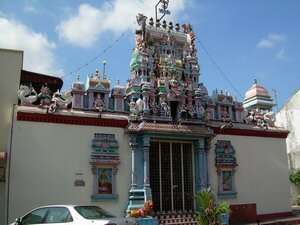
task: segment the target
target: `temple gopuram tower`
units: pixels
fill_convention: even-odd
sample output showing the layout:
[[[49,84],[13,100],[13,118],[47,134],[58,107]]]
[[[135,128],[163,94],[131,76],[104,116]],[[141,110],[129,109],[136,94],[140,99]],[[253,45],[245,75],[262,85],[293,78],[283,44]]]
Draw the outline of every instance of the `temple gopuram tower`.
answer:
[[[130,136],[129,140],[132,151],[132,180],[128,207],[127,211],[142,207],[145,201],[153,199],[155,212],[192,212],[194,208],[194,202],[192,197],[196,191],[209,186],[208,165],[208,152],[210,148],[210,141],[214,134],[206,124],[209,115],[213,115],[212,110],[206,111],[206,109],[212,109],[215,105],[209,97],[205,86],[199,82],[200,69],[195,46],[195,35],[190,24],[180,25],[157,20],[155,24],[151,17],[148,22],[146,16],[138,13],[137,20],[139,27],[135,32],[136,43],[130,64],[130,78],[126,86],[126,99],[130,107],[129,112],[129,124],[126,131]],[[230,109],[234,103],[229,103]]]

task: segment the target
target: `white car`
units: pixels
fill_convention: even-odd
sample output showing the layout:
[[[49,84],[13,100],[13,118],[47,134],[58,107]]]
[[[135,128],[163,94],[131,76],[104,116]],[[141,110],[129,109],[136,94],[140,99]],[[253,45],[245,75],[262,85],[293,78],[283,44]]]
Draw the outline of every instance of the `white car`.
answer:
[[[37,208],[33,210],[27,214],[21,217],[16,219],[16,222],[10,225],[22,225],[41,224],[45,224],[66,225],[87,225],[91,224],[96,225],[134,225],[138,224],[132,219],[128,218],[117,218],[101,208],[97,206],[89,206],[59,205],[51,205]]]

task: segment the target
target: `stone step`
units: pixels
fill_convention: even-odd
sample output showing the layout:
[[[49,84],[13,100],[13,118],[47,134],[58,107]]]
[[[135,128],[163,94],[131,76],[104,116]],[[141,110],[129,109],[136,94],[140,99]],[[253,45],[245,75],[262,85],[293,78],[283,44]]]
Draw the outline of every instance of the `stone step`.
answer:
[[[182,213],[184,214],[175,214],[161,215],[157,216],[157,217],[162,225],[198,225],[198,224],[196,221],[195,214],[186,214]]]
[[[176,223],[172,222],[170,223],[159,223],[162,225],[200,225],[196,222],[174,222]]]

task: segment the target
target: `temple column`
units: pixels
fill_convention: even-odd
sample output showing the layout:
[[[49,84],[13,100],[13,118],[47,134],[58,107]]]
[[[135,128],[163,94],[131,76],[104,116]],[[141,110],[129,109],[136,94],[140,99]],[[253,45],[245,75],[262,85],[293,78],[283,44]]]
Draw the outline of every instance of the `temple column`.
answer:
[[[150,185],[149,178],[149,154],[150,142],[150,138],[146,136],[144,136],[143,139],[143,144],[142,148],[144,155],[144,185],[142,186],[147,187],[151,186]]]
[[[149,155],[150,141],[150,137],[146,136],[144,136],[143,139],[143,143],[142,148],[144,155],[144,182],[143,186],[145,191],[145,201],[152,199],[152,195],[150,185],[150,181],[149,174],[150,176],[149,169]]]
[[[205,139],[205,162],[207,171],[206,172],[206,185],[207,187],[211,186],[210,177],[209,161],[209,151],[211,148],[211,139],[207,139],[209,138]]]
[[[196,165],[196,190],[199,191],[203,188],[205,187],[204,182],[205,181],[204,177],[205,165],[203,162],[204,156],[204,140],[202,139],[200,139],[196,141],[195,149],[196,151],[196,160],[197,158]]]
[[[136,149],[138,144],[137,143],[137,136],[135,135],[131,135],[129,139],[129,144],[131,148],[132,154],[131,153],[132,157],[132,169],[131,180],[132,178],[131,185],[131,189],[136,189],[137,187],[136,169],[135,156]]]

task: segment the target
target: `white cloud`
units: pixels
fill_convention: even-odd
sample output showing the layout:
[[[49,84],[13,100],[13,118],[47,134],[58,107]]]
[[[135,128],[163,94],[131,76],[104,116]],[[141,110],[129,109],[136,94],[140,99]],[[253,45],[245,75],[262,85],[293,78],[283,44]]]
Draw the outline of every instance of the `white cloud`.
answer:
[[[281,34],[269,33],[268,37],[266,38],[261,39],[257,45],[258,48],[274,48],[279,42],[283,42],[287,39],[287,35],[285,34]]]
[[[275,42],[285,41],[287,39],[287,35],[285,34],[281,34],[269,33],[269,39],[274,41]]]
[[[285,55],[285,53],[284,55],[285,51],[283,48],[278,52],[276,53],[275,57],[279,59],[280,60],[284,61],[288,61],[288,59]]]
[[[269,33],[267,38],[265,38],[261,39],[257,45],[258,48],[271,48],[277,51],[275,54],[275,57],[280,60],[285,61],[289,61],[287,56],[286,56],[284,48],[284,44],[287,39],[287,35],[282,33]]]
[[[46,36],[40,33],[36,33],[21,23],[15,20],[11,20],[0,16],[0,28],[1,32],[0,39],[0,47],[3,48],[15,49],[24,51],[24,69],[29,70],[36,72],[44,73],[58,76],[63,71],[57,67],[55,60],[53,51],[56,47],[55,43],[48,40]]]
[[[257,47],[262,48],[273,48],[274,46],[274,42],[271,41],[267,39],[261,39],[259,43],[258,42]]]
[[[138,13],[142,13],[149,17],[154,16],[155,6],[156,2],[145,0],[116,0],[112,2],[105,2],[99,9],[87,4],[80,5],[76,14],[77,15],[72,15],[67,19],[61,22],[56,28],[60,38],[70,43],[87,48],[93,46],[99,39],[104,32],[111,31],[115,33],[120,33],[130,26],[135,20],[135,18]],[[189,5],[190,0],[174,0],[169,2],[169,9],[171,12],[172,17],[174,17],[181,11]]]
[[[59,37],[71,43],[79,45],[81,47],[89,47],[97,40],[98,36],[102,31],[101,21],[103,21],[102,16],[102,12],[99,10],[87,4],[83,4],[79,7],[77,15],[67,20],[61,22],[56,28],[59,34]]]
[[[26,5],[23,9],[24,12],[27,13],[34,13],[38,12],[38,10],[32,6],[30,5]]]

